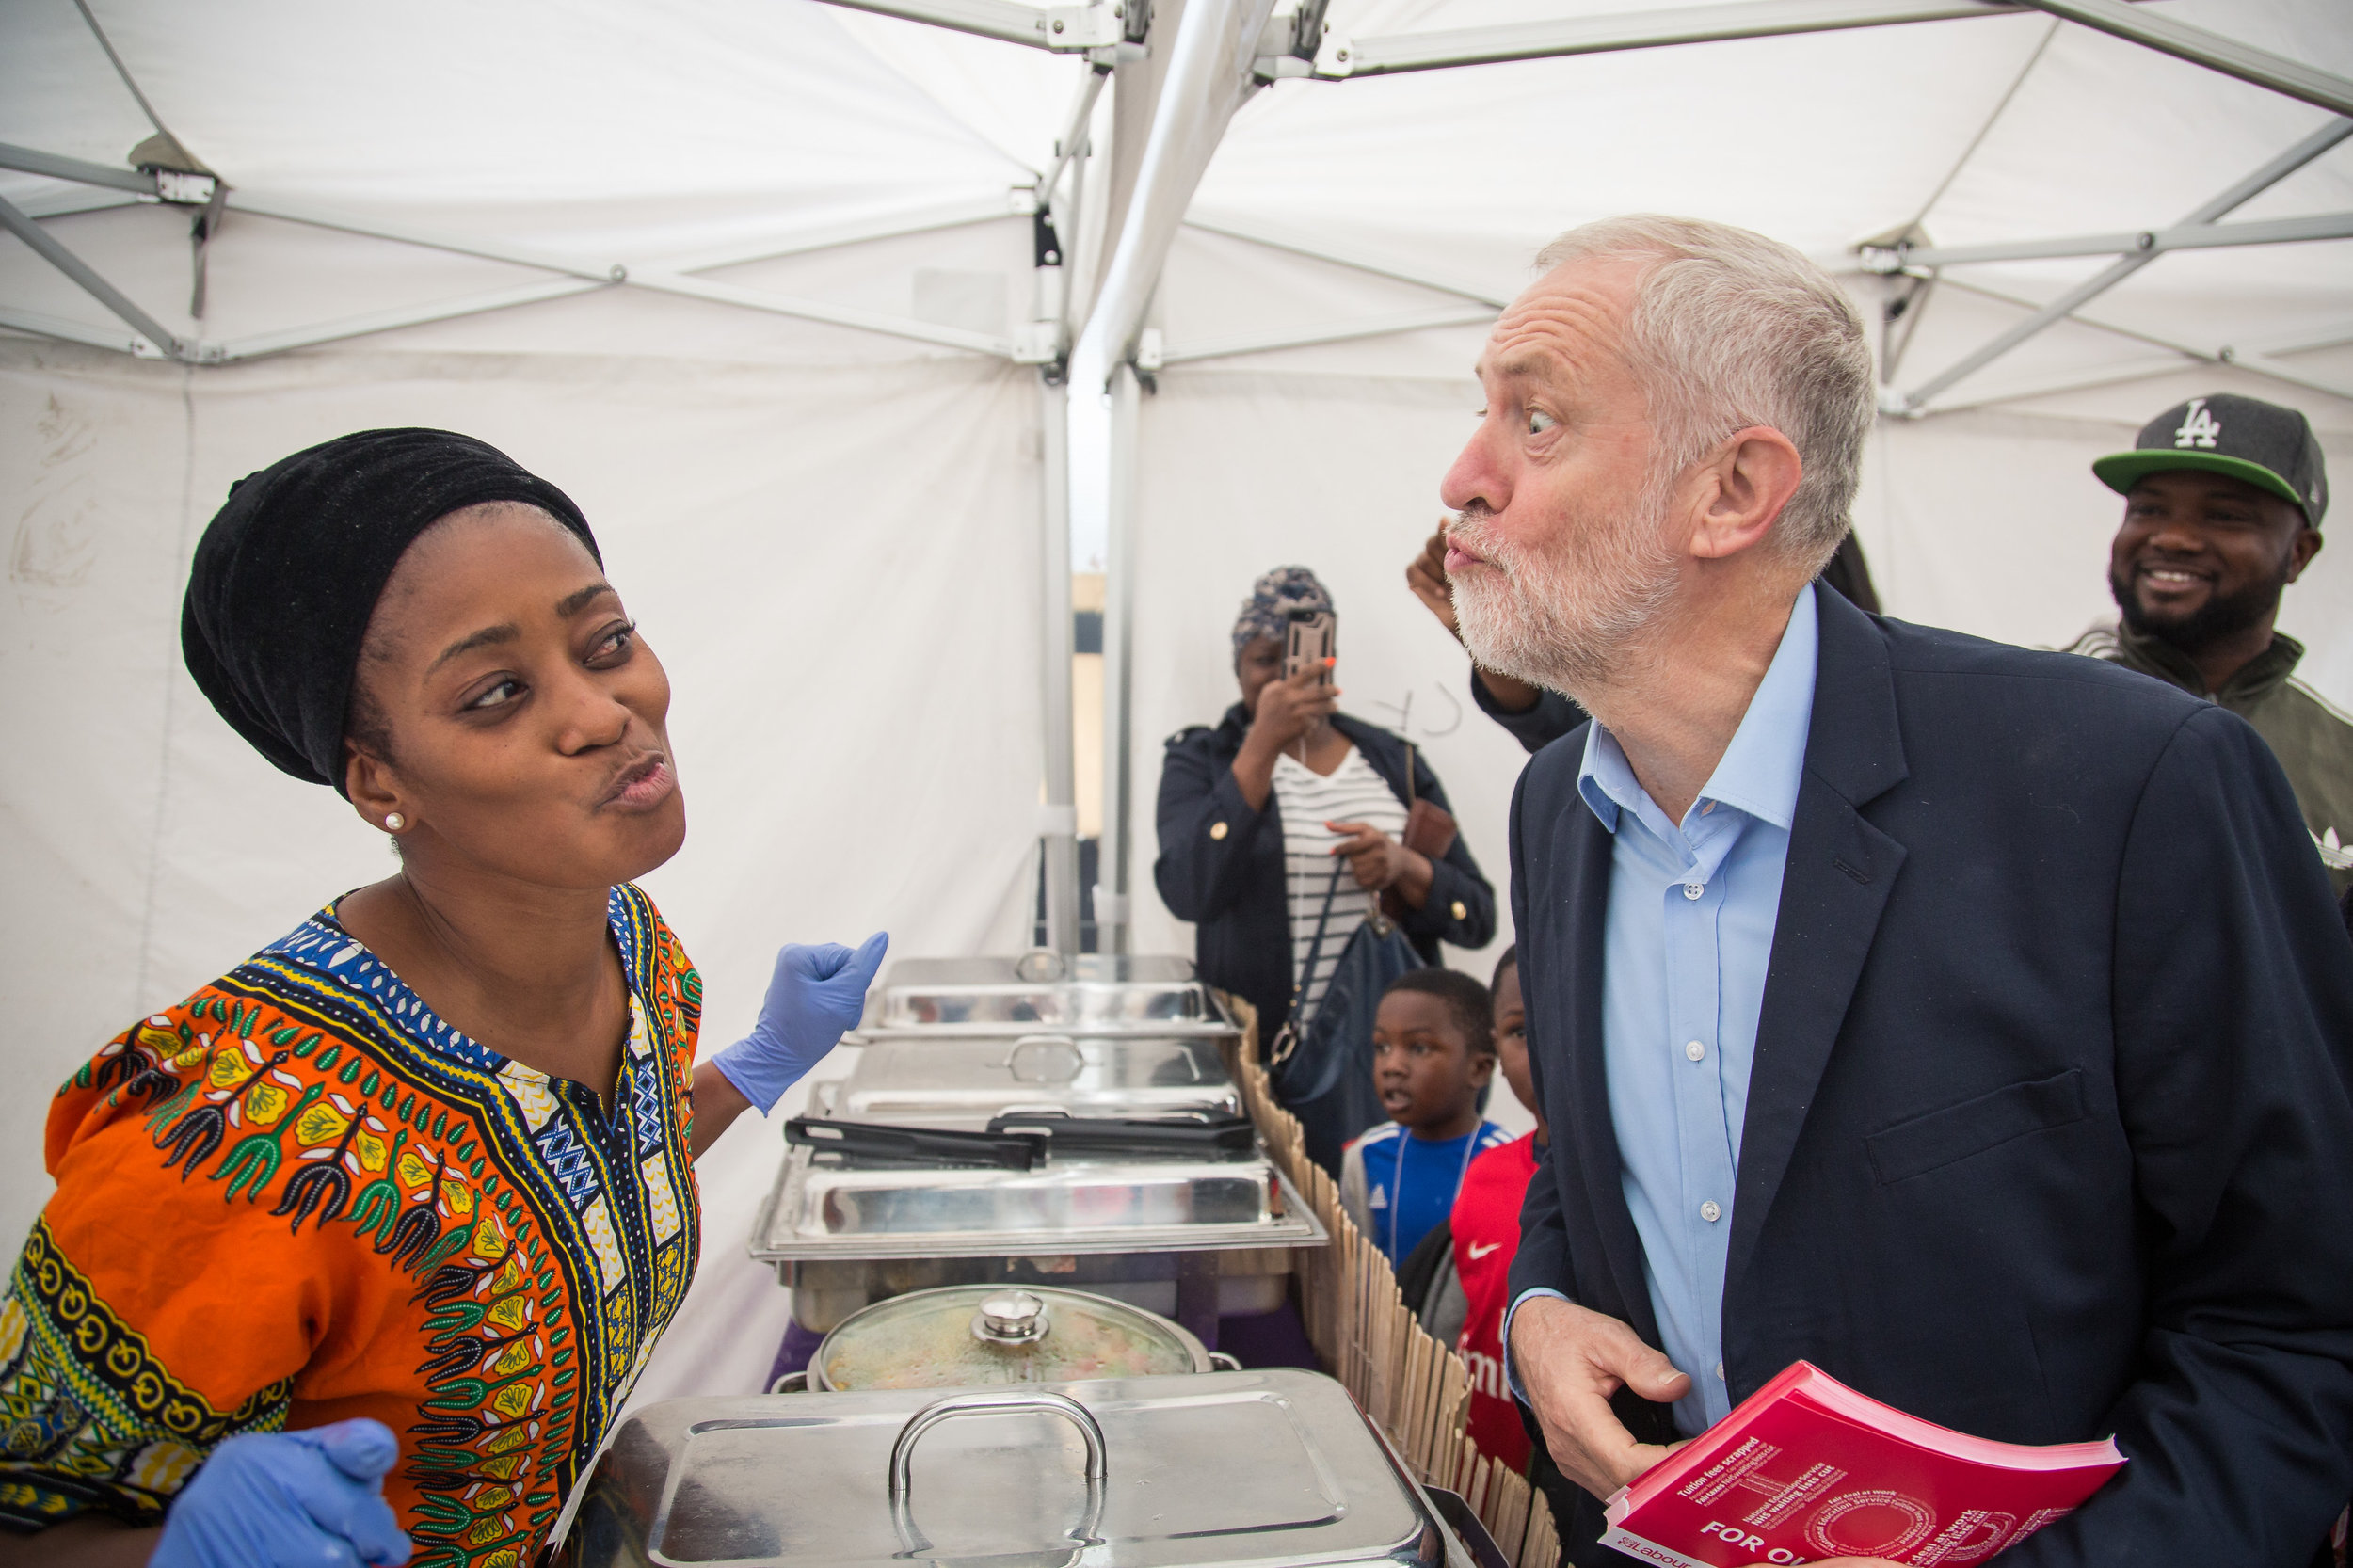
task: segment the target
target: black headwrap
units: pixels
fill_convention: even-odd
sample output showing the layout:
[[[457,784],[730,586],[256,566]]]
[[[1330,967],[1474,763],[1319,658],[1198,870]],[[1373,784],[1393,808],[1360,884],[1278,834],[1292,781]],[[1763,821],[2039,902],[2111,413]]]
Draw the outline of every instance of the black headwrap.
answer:
[[[602,564],[584,516],[568,496],[485,442],[451,432],[409,427],[359,432],[310,448],[239,481],[198,544],[184,606],[182,648],[190,675],[226,721],[279,768],[297,777],[344,790],[345,728],[361,643],[375,606],[400,556],[424,529],[449,513],[485,502],[514,501],[541,507],[574,533]]]

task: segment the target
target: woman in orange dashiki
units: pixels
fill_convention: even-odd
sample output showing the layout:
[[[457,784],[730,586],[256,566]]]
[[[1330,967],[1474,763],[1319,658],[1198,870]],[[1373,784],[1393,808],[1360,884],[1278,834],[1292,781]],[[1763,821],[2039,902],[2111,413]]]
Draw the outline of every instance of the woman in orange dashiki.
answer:
[[[413,430],[363,432],[297,455],[241,483],[199,546],[183,626],[189,670],[230,723],[286,772],[337,787],[401,855],[399,874],[343,897],[229,973],[107,1043],[59,1093],[48,1119],[47,1163],[57,1183],[0,1301],[0,1560],[205,1568],[415,1561],[440,1568],[504,1568],[531,1560],[694,1274],[698,1235],[694,1160],[748,1103],[764,1112],[856,1020],[884,945],[784,949],[753,1035],[695,1066],[700,981],[635,878],[670,857],[685,831],[666,736],[667,679],[604,580],[588,525],[563,492],[468,437]]]

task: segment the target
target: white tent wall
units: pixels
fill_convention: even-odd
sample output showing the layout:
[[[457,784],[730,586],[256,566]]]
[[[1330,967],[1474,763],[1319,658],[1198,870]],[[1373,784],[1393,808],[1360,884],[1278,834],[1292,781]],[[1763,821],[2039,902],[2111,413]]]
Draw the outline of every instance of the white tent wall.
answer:
[[[686,850],[648,885],[704,973],[707,1049],[749,1028],[779,942],[857,938],[888,925],[901,952],[1006,951],[1025,944],[1033,888],[1038,781],[1039,504],[1034,371],[972,357],[820,367],[611,358],[352,349],[204,372],[12,341],[0,345],[0,460],[16,517],[0,672],[8,730],[24,739],[0,760],[0,856],[15,893],[5,913],[11,1073],[22,1084],[59,1083],[100,1040],[241,959],[329,898],[390,870],[383,842],[332,793],[277,775],[216,718],[179,665],[178,600],[194,539],[233,479],[300,446],[353,428],[428,422],[477,433],[566,487],[596,525],[609,568],[673,680],[671,731],[693,823]],[[751,1117],[704,1158],[704,1271],[645,1383],[649,1393],[754,1387],[782,1331],[787,1296],[743,1249],[777,1154],[776,1123]],[[48,1096],[27,1092],[0,1110],[0,1230],[21,1235],[46,1193],[40,1138]]]

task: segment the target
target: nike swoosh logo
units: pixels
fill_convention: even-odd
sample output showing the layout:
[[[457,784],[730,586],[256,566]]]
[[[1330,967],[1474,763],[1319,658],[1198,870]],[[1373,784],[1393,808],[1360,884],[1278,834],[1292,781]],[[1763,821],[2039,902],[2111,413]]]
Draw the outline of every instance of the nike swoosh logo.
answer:
[[[1468,1257],[1473,1260],[1479,1260],[1498,1250],[1502,1244],[1498,1242],[1490,1242],[1482,1246],[1474,1242],[1467,1246]]]

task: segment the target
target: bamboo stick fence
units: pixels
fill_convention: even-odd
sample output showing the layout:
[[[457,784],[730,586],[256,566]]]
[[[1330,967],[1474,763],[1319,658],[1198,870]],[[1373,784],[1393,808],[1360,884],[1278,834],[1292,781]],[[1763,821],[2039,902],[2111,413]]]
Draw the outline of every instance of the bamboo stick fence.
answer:
[[[1305,1331],[1328,1372],[1342,1384],[1419,1480],[1462,1494],[1514,1568],[1559,1568],[1561,1548],[1547,1501],[1524,1476],[1480,1451],[1465,1431],[1472,1383],[1462,1356],[1426,1333],[1403,1299],[1388,1259],[1355,1226],[1341,1206],[1337,1182],[1305,1156],[1302,1126],[1276,1100],[1256,1049],[1256,1012],[1240,998],[1225,996],[1243,1032],[1229,1066],[1271,1158],[1290,1179],[1332,1237],[1329,1247],[1295,1251],[1293,1265]]]

